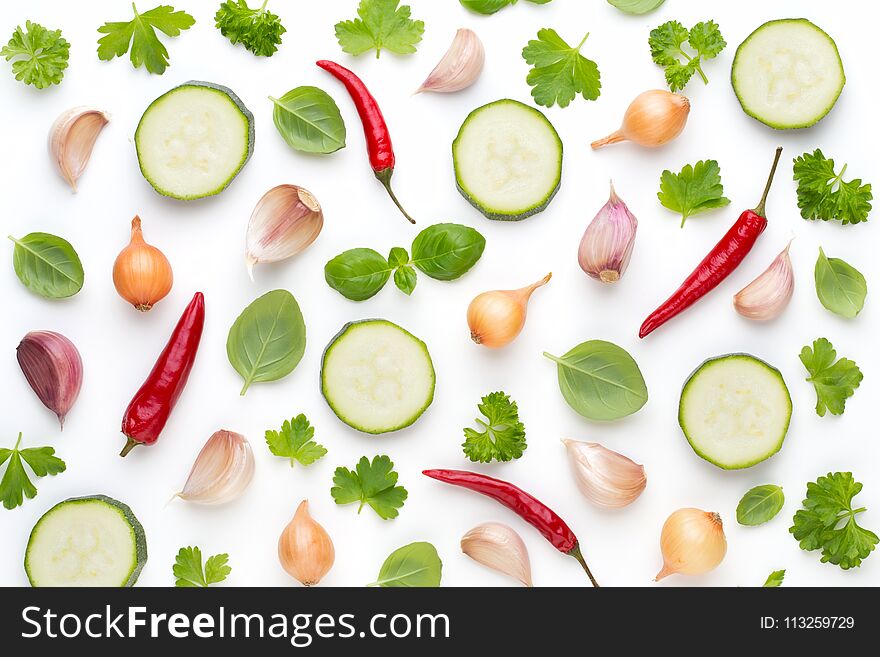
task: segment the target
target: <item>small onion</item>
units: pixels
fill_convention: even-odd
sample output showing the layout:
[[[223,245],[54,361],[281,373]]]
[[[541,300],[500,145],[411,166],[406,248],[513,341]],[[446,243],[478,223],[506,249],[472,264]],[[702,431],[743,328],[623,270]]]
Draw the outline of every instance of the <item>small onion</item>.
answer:
[[[145,242],[139,217],[135,216],[132,221],[130,242],[118,255],[113,267],[113,281],[118,294],[140,311],[145,312],[169,293],[173,284],[173,275],[171,266],[165,255],[157,248]]]
[[[597,149],[607,145],[624,141],[631,141],[645,147],[658,147],[672,140],[682,132],[686,124],[690,109],[690,102],[686,97],[663,90],[651,90],[643,93],[636,97],[626,110],[622,124],[618,130],[603,138],[592,143],[591,148]]]
[[[552,272],[536,283],[516,290],[500,290],[485,292],[477,296],[470,304],[466,315],[472,340],[476,343],[489,348],[499,348],[505,346],[514,340],[524,328],[529,300],[535,290],[547,284],[552,276]]]
[[[654,579],[658,581],[672,574],[699,575],[709,572],[718,566],[726,555],[727,545],[720,514],[693,508],[682,508],[671,514],[664,524],[661,533],[661,549],[664,561],[663,567]]]

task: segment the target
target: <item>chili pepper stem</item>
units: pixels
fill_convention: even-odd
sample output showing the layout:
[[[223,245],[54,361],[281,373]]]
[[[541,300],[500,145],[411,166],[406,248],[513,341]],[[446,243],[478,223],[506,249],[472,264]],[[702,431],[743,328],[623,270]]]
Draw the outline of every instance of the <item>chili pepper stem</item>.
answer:
[[[393,174],[393,169],[391,168],[375,171],[375,176],[383,185],[394,203],[400,211],[411,224],[416,224],[416,222],[405,210],[397,198],[391,186],[391,178]]]
[[[601,587],[592,574],[585,560],[582,555],[579,544],[576,544],[567,554],[575,558],[583,568],[595,589]]]
[[[776,150],[775,156],[767,182],[760,201],[758,205],[752,211],[762,217],[766,217],[766,203],[770,189],[772,185],[781,155],[783,149],[780,145]]]
[[[131,438],[127,438],[127,441],[120,454],[121,457],[125,457],[133,448],[141,444]]]

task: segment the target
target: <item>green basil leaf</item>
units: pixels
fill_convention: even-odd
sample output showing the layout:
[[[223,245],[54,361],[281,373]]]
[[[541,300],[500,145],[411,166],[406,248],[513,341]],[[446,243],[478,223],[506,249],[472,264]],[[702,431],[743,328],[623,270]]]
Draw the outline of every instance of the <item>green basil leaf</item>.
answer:
[[[400,548],[391,553],[381,567],[377,581],[368,586],[393,587],[439,587],[442,573],[442,564],[436,549],[430,542],[415,542]]]
[[[666,0],[606,0],[614,7],[625,13],[633,15],[640,15],[648,13],[658,8]]]
[[[742,525],[753,526],[762,524],[770,520],[777,515],[784,505],[784,495],[781,487],[774,485],[761,485],[753,488],[746,493],[740,501],[736,510],[737,521]]]
[[[782,586],[786,571],[784,570],[775,571],[770,574],[762,587],[766,588],[771,588],[778,587]]]
[[[278,132],[293,149],[303,152],[329,154],[345,147],[346,129],[338,107],[333,99],[324,91],[316,87],[302,86],[289,91],[280,98],[269,97],[274,104],[273,119]]]
[[[467,226],[450,223],[431,225],[419,233],[412,244],[412,264],[431,278],[446,281],[457,279],[471,269],[482,256],[486,242],[484,237],[476,230]]]
[[[285,290],[274,290],[258,298],[243,310],[230,329],[227,340],[227,354],[229,361],[245,381],[241,393],[245,394],[252,383],[274,381],[289,375],[301,361],[306,343],[306,330],[304,320],[298,304],[292,294]]]
[[[394,275],[394,281],[396,286],[407,295],[411,295],[415,288],[417,283],[417,275],[415,270],[409,266],[403,266],[395,270]]]
[[[363,301],[370,298],[379,292],[387,282],[393,269],[382,255],[372,249],[364,248],[357,248],[346,251],[329,261],[325,266],[325,279],[329,286],[350,300]]]
[[[46,298],[56,299],[71,297],[80,291],[84,282],[84,271],[79,257],[71,244],[62,238],[51,234],[35,232],[18,239],[8,236],[14,242],[13,263],[15,272],[22,284],[32,292]]]
[[[460,0],[461,5],[474,12],[485,15],[490,15],[510,5],[515,4],[516,0]]]
[[[402,267],[408,264],[410,260],[407,251],[400,247],[393,247],[389,254],[388,263],[392,268]]]
[[[844,261],[836,258],[827,258],[821,246],[815,268],[815,281],[818,298],[824,307],[835,314],[848,318],[855,318],[863,308],[867,292],[867,284],[864,276],[856,269]]]
[[[567,403],[577,412],[588,419],[602,421],[616,420],[632,414],[641,409],[647,401],[648,393],[646,385],[637,363],[624,349],[612,343],[600,340],[591,340],[578,345],[561,357],[556,357],[545,352],[544,356],[557,363],[559,387]]]

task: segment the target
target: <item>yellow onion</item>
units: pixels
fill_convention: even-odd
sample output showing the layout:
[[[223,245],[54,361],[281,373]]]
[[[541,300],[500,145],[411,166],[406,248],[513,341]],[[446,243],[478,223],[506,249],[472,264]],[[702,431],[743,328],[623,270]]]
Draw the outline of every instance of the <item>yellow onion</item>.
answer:
[[[170,292],[173,282],[173,275],[170,263],[164,254],[157,248],[145,242],[142,231],[140,218],[136,216],[132,219],[130,243],[118,254],[113,267],[113,281],[118,294],[140,311],[145,312],[150,310],[154,304],[161,300]]]
[[[285,528],[279,539],[278,546],[279,560],[285,571],[305,586],[316,585],[327,574],[334,564],[335,552],[332,541],[324,528],[311,517],[308,508],[308,500],[303,500],[298,507],[292,520]]]
[[[590,147],[597,149],[607,145],[623,141],[631,141],[645,147],[658,147],[670,141],[679,135],[685,127],[690,109],[690,102],[686,97],[663,90],[651,90],[640,94],[627,108],[620,128],[602,139],[593,142]]]
[[[476,343],[491,348],[500,348],[512,342],[521,332],[525,324],[529,300],[535,290],[547,284],[553,276],[550,272],[546,277],[528,286],[514,290],[500,290],[485,292],[475,298],[468,307],[467,318],[472,340]]]
[[[663,567],[654,579],[658,581],[672,574],[699,575],[709,572],[718,566],[726,555],[727,545],[720,514],[693,508],[682,508],[671,514],[664,524],[661,533],[661,549],[664,561]]]

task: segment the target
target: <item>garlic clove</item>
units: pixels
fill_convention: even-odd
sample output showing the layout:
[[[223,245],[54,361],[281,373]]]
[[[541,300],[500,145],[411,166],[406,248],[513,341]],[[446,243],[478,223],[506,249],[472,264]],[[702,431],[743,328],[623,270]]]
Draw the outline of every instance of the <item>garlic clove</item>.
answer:
[[[77,182],[87,165],[97,138],[109,121],[109,115],[99,110],[86,107],[76,107],[63,112],[53,124],[49,132],[48,143],[50,155],[60,174],[75,193],[77,190]]]
[[[479,76],[483,68],[485,60],[485,52],[483,44],[477,35],[471,30],[462,27],[457,32],[453,42],[444,56],[415,93],[429,92],[447,93],[460,91],[472,85]]]
[[[608,509],[622,508],[632,503],[641,495],[647,483],[644,467],[623,455],[608,449],[597,443],[563,439],[563,443],[566,449],[577,485],[582,494],[597,506]]]
[[[214,433],[205,444],[196,459],[182,491],[175,495],[184,500],[203,505],[220,505],[231,501],[239,497],[252,481],[255,467],[254,456],[250,445],[246,438],[240,434],[223,430]]]
[[[628,267],[634,246],[638,224],[636,217],[631,213],[626,205],[617,195],[612,182],[609,200],[600,210],[588,226],[579,245],[578,258],[580,266],[587,275],[604,283],[613,283],[619,280]]]
[[[246,263],[251,280],[253,280],[253,268],[256,264],[277,262],[291,257],[303,251],[315,241],[323,228],[323,212],[316,198],[309,191],[294,185],[284,184],[275,187],[266,192],[254,208],[249,223],[246,236]]]
[[[529,556],[525,544],[517,532],[508,526],[500,523],[486,522],[473,528],[460,539],[462,552],[484,566],[515,578],[528,587],[533,587]]]
[[[77,399],[82,385],[83,371],[81,356],[73,343],[63,335],[50,331],[32,331],[25,335],[17,348],[17,359],[21,369],[31,387],[44,405],[56,414],[63,430],[65,418]]]
[[[278,544],[278,553],[280,562],[285,571],[305,586],[312,586],[318,584],[333,566],[335,559],[335,549],[329,535],[323,527],[312,518],[309,512],[307,500],[303,500],[298,507],[293,518],[281,534]]]
[[[783,312],[788,305],[793,295],[794,287],[794,276],[793,267],[789,253],[791,241],[763,273],[734,296],[734,307],[738,313],[744,317],[757,321],[768,321],[776,318]]]

